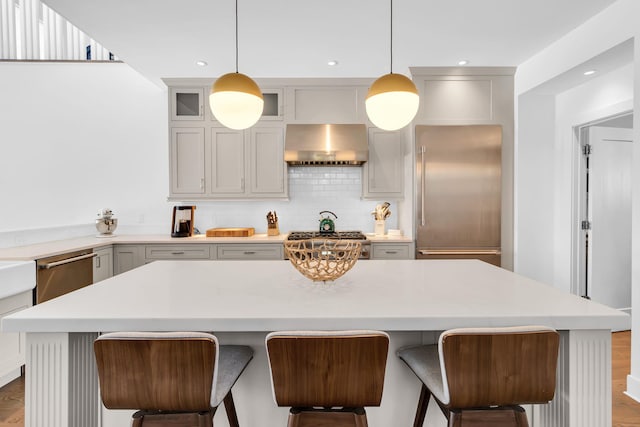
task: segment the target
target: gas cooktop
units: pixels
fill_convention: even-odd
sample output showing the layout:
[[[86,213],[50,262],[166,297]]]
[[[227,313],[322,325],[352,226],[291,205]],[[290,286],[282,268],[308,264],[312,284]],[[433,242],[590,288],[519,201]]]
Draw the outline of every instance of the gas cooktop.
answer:
[[[289,240],[303,240],[317,238],[337,239],[354,240],[366,240],[366,236],[362,232],[358,231],[341,231],[331,232],[309,231],[294,231],[290,232],[287,238]]]

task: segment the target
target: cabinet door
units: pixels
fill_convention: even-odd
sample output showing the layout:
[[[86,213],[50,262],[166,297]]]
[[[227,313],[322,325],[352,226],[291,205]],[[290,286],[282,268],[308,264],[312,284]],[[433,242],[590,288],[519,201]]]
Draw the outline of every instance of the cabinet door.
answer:
[[[146,246],[145,251],[145,258],[148,260],[173,260],[184,259],[188,260],[205,259],[210,259],[210,245],[204,245],[190,244],[188,245],[158,245]]]
[[[280,260],[284,259],[283,246],[282,244],[221,244],[217,248],[217,259],[224,260]]]
[[[274,127],[270,128],[265,127],[261,128],[252,128],[250,131],[250,138],[249,142],[250,152],[250,192],[259,197],[282,197],[286,196],[286,191],[284,153],[284,141],[282,128]]]
[[[203,194],[205,191],[205,145],[204,128],[171,128],[171,161],[170,165],[171,189],[171,194]]]
[[[403,131],[396,131],[392,132],[386,131],[376,128],[369,128],[369,160],[365,163],[363,173],[363,197],[370,199],[392,198],[397,199],[403,197],[404,159],[404,144]]]
[[[171,120],[204,120],[204,88],[170,88],[170,95]]]
[[[111,246],[106,248],[102,248],[94,251],[97,255],[93,261],[93,284],[113,276],[113,249]]]
[[[372,252],[371,259],[409,259],[413,258],[413,252],[411,243],[377,243],[373,242],[372,245]]]
[[[211,160],[210,193],[214,196],[227,196],[240,195],[245,193],[245,155],[244,132],[223,128],[212,128],[211,135]]]
[[[141,245],[117,245],[114,251],[114,256],[115,260],[114,265],[114,274],[119,274],[136,268],[145,264],[145,247]]]

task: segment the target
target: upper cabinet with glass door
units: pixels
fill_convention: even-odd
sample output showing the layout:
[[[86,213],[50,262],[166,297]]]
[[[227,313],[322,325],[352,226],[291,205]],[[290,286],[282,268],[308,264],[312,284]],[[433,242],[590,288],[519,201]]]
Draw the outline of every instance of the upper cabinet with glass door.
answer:
[[[170,88],[171,100],[170,104],[171,112],[171,121],[204,120],[205,115],[204,110],[204,88]]]

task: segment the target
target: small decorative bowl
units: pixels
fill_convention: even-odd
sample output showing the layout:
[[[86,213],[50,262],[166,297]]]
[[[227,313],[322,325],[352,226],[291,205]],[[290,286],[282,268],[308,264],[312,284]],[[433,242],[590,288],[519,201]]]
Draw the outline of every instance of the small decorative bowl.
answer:
[[[327,239],[310,239],[304,240],[284,241],[284,248],[285,254],[296,269],[306,277],[315,282],[324,281],[333,281],[342,276],[354,266],[360,255],[361,251],[361,243],[356,241]]]

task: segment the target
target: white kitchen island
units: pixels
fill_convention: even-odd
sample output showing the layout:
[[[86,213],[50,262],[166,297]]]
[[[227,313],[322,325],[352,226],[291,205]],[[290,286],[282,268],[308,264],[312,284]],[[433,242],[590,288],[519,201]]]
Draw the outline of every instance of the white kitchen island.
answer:
[[[381,407],[367,409],[370,427],[411,427],[420,388],[419,382],[395,355],[396,349],[405,345],[434,342],[440,331],[450,328],[536,324],[551,326],[562,332],[556,397],[550,405],[534,407],[531,426],[611,427],[611,329],[623,329],[629,322],[627,315],[482,262],[471,260],[401,261],[360,261],[344,276],[333,283],[315,284],[301,275],[286,261],[158,261],[9,316],[2,320],[3,331],[27,331],[26,427],[45,426],[112,427],[117,419],[127,422],[126,415],[100,409],[92,342],[100,331],[213,331],[223,344],[249,344],[255,349],[255,357],[233,390],[240,423],[244,427],[282,427],[286,425],[287,409],[276,407],[273,401],[263,338],[269,331],[297,329],[377,329],[387,331],[391,338],[384,392]],[[429,408],[427,426],[445,425],[435,404]],[[218,411],[215,420],[217,426],[227,426],[224,411]]]

